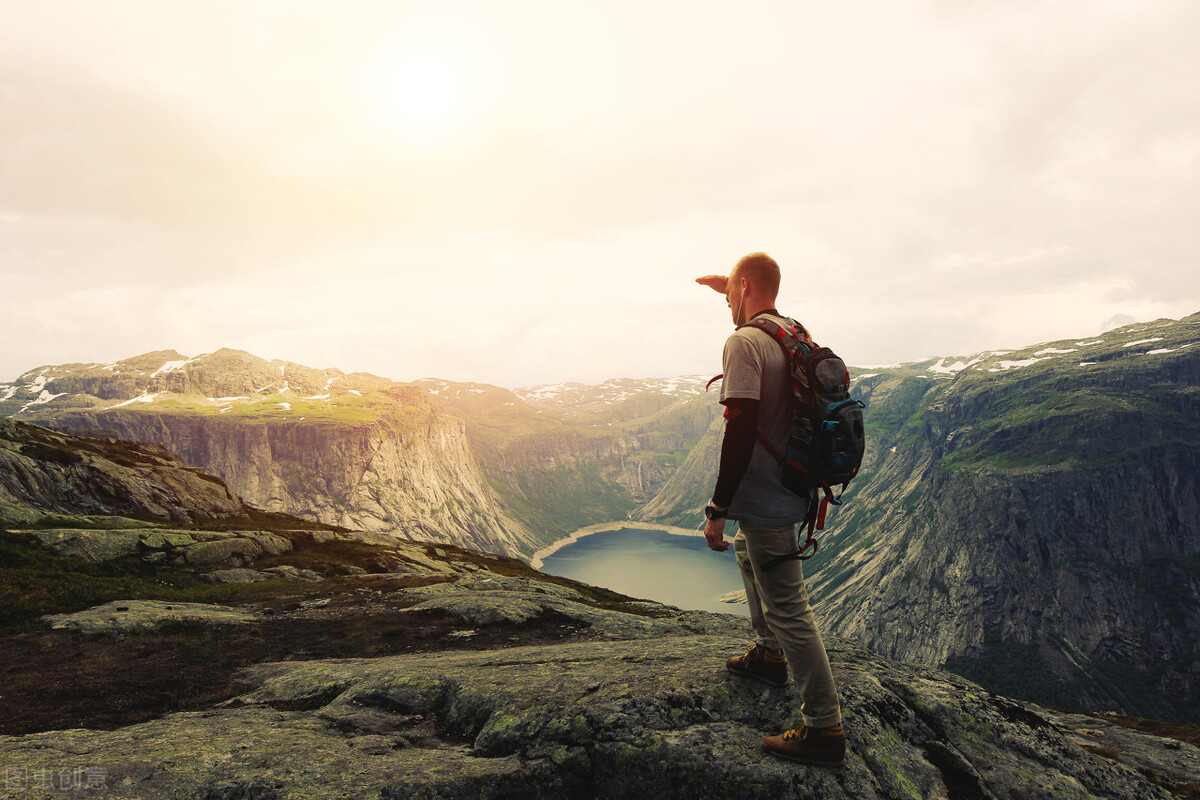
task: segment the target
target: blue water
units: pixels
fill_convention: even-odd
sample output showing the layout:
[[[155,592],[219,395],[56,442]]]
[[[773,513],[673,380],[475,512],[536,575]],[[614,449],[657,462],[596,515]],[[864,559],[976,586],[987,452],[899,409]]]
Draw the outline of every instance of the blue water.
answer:
[[[637,598],[653,600],[682,608],[721,612],[749,616],[745,604],[720,602],[721,595],[744,588],[731,548],[723,553],[709,550],[704,537],[675,535],[664,531],[624,528],[592,534],[564,547],[545,559],[541,571],[603,587]]]

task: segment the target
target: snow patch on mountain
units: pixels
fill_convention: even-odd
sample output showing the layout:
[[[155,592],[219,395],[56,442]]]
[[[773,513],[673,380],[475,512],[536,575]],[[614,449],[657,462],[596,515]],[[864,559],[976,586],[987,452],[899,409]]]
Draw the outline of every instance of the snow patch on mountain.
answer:
[[[142,395],[113,405],[108,407],[108,409],[120,408],[135,403],[152,403],[159,395],[159,393],[148,393],[144,391]]]
[[[624,401],[643,393],[649,393],[686,398],[702,395],[709,376],[687,375],[666,378],[626,379],[609,379],[599,384],[589,385],[576,382],[566,382],[514,389],[514,393],[528,402],[554,402],[564,404],[576,404],[586,402],[598,402],[615,403]]]
[[[43,389],[36,398],[25,404],[17,413],[23,412],[29,408],[38,405],[47,403],[56,398],[64,395],[65,393],[52,394]]]
[[[956,374],[981,361],[985,358],[980,356],[967,361],[958,360],[954,363],[949,365],[945,364],[946,358],[939,359],[938,363],[930,367],[928,371],[938,374]]]
[[[29,394],[36,395],[42,393],[47,382],[46,372],[44,371],[36,377],[31,384],[26,386],[26,390]]]
[[[178,370],[190,362],[187,358],[183,360],[179,360],[167,361],[150,376],[151,379],[155,378],[161,374],[167,374]]]
[[[578,389],[586,388],[581,384],[575,383],[559,383],[530,388],[515,390],[518,395],[524,399],[531,402],[551,400],[558,399],[568,392]]]
[[[996,367],[989,368],[988,372],[1000,372],[1032,365],[1033,364],[1047,359],[1048,357],[1033,357],[1028,359],[1016,360],[1008,360],[1000,361]]]
[[[1175,348],[1162,348],[1148,351],[1143,355],[1160,355],[1183,350],[1196,344],[1195,342],[1190,342]]]

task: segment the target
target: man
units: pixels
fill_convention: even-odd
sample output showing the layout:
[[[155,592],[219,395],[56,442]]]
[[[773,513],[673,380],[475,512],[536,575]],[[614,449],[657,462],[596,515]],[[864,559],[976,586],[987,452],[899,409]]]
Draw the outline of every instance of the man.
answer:
[[[790,431],[791,401],[790,370],[783,349],[767,332],[752,326],[736,330],[724,345],[721,399],[727,419],[717,482],[706,515],[705,535],[710,549],[724,551],[730,544],[723,538],[726,519],[736,520],[740,525],[733,542],[757,639],[744,654],[728,659],[729,671],[777,686],[787,684],[789,664],[801,697],[802,726],[763,740],[763,747],[772,754],[806,764],[836,767],[845,763],[845,743],[839,702],[828,658],[807,597],[800,559],[789,559],[767,570],[762,566],[773,558],[797,552],[796,525],[806,519],[809,500],[783,487],[780,465],[758,441],[759,432],[777,452],[783,452]],[[780,279],[779,265],[765,253],[753,253],[739,260],[730,275],[698,277],[697,282],[724,293],[736,327],[762,314],[784,322],[775,305]]]

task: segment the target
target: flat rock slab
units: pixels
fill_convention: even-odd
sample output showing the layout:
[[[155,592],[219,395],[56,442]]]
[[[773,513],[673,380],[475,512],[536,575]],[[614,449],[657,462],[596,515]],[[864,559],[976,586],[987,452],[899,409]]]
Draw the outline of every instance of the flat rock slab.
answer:
[[[233,533],[202,531],[183,531],[164,529],[121,529],[103,530],[70,528],[23,531],[18,531],[59,552],[94,563],[155,551],[178,551],[192,564],[216,564],[236,557],[251,559],[263,554],[279,555],[292,551],[292,543],[288,538],[267,532],[255,531]]]
[[[262,572],[267,573],[269,577],[280,577],[295,580],[300,580],[312,582],[318,582],[325,579],[322,575],[313,570],[300,568],[290,565],[279,565],[273,567],[265,568]]]
[[[177,714],[111,731],[68,730],[0,738],[0,763],[32,770],[80,767],[104,771],[107,798],[258,798],[313,797],[370,798],[691,798],[770,800],[785,798],[1169,798],[1167,793],[1130,768],[1085,751],[1033,707],[988,694],[972,683],[922,666],[886,662],[854,644],[835,639],[827,643],[843,700],[851,751],[842,770],[809,768],[775,759],[761,751],[761,738],[798,723],[799,698],[794,688],[774,689],[728,674],[723,660],[744,648],[742,637],[685,635],[630,641],[608,641],[349,659],[277,662],[249,667],[240,674],[249,691],[218,709]]]
[[[141,548],[141,543],[148,538],[161,539],[160,533],[142,530],[93,530],[71,529],[50,529],[20,532],[59,553],[80,558],[91,563],[96,563],[137,554]],[[193,540],[189,536],[186,543],[191,544]]]
[[[248,568],[233,568],[211,571],[202,575],[205,580],[218,583],[248,583],[271,579],[280,576]]]
[[[52,628],[73,628],[87,633],[112,632],[152,628],[169,621],[195,621],[219,624],[234,624],[250,622],[258,619],[256,615],[244,610],[221,605],[149,600],[123,600],[108,603],[81,611],[67,614],[46,615],[41,618],[50,624]]]

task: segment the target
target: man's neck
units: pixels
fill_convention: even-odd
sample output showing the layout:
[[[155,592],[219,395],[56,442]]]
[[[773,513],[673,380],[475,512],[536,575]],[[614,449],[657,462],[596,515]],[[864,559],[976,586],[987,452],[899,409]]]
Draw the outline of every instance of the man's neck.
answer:
[[[781,316],[773,305],[767,305],[750,308],[746,310],[746,315],[743,324],[747,323],[756,317],[762,314],[771,314],[775,316]]]

